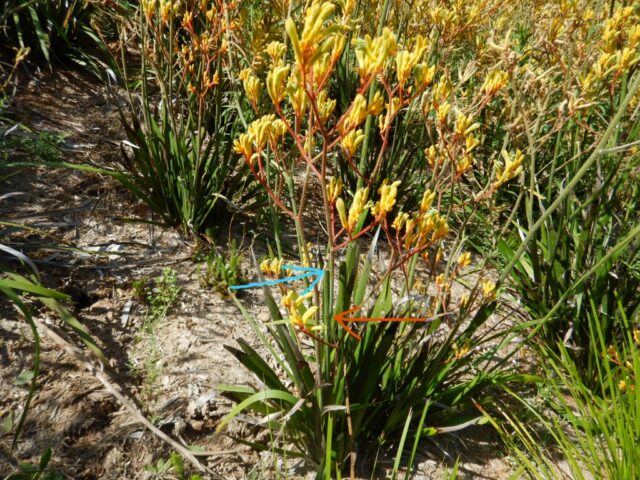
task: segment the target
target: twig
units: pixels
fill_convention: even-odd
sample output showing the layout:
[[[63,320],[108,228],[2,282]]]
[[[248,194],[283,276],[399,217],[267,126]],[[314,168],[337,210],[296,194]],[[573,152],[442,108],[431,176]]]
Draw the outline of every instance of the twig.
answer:
[[[245,449],[239,449],[219,451],[196,451],[192,452],[194,456],[198,457],[229,456],[236,455],[244,452],[248,452],[252,449],[247,448]]]
[[[186,255],[177,258],[169,259],[163,258],[142,260],[134,262],[127,262],[120,264],[111,263],[102,265],[98,264],[75,264],[63,263],[47,260],[40,260],[32,259],[32,262],[37,265],[50,265],[58,268],[77,269],[117,270],[126,268],[130,269],[134,267],[144,266],[157,264],[158,265],[168,265],[177,263],[192,259],[193,255]],[[10,260],[12,257],[6,257],[5,260]],[[115,255],[116,253],[107,253]]]
[[[39,328],[51,339],[79,363],[83,365],[93,376],[101,382],[108,392],[112,394],[136,419],[155,435],[181,454],[183,458],[189,460],[198,471],[216,475],[212,471],[202,464],[190,450],[174,440],[151,423],[142,413],[134,403],[134,402],[122,393],[118,389],[103,370],[96,368],[96,366],[78,347],[70,343],[65,339],[41,321],[36,319]]]

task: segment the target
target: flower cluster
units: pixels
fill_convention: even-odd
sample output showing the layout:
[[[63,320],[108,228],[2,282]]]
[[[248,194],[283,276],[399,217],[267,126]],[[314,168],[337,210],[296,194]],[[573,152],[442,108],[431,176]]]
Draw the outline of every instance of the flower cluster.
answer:
[[[247,131],[234,141],[234,150],[242,155],[250,165],[253,165],[268,144],[272,149],[276,149],[278,143],[286,133],[287,127],[285,123],[280,119],[276,119],[275,115],[266,115],[256,120],[250,124]]]
[[[350,235],[355,231],[355,228],[362,214],[371,208],[371,202],[369,202],[369,188],[361,188],[356,191],[347,216],[344,202],[341,197],[337,199],[335,205],[338,214],[343,227]]]
[[[283,298],[282,303],[289,315],[289,320],[292,325],[306,329],[314,329],[314,319],[318,309],[316,305],[308,307],[305,304],[306,301],[311,299],[313,295],[313,291],[301,296],[292,290],[289,290]]]
[[[493,185],[495,189],[512,179],[518,176],[522,171],[522,162],[524,158],[524,154],[520,150],[516,150],[515,155],[511,155],[507,152],[503,150],[502,152],[502,156],[504,160],[504,164],[498,163],[496,171],[496,179]]]
[[[268,276],[273,278],[277,278],[281,276],[282,271],[282,267],[284,260],[281,258],[275,258],[271,259],[265,258],[260,265],[260,271],[264,274]]]
[[[596,95],[609,76],[613,75],[615,79],[620,78],[622,74],[629,71],[640,59],[640,55],[638,51],[640,44],[640,18],[638,6],[619,7],[609,19],[605,20],[600,39],[600,54],[596,61],[592,63],[590,71],[581,80],[583,90],[589,97]]]

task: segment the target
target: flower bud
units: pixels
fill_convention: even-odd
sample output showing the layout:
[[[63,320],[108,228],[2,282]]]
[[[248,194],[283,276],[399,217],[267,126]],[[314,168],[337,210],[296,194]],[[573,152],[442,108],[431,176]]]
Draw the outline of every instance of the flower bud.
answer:
[[[331,204],[335,203],[338,198],[342,192],[343,186],[342,180],[331,177],[329,183],[326,188],[327,188],[327,193],[328,199]]]
[[[275,66],[267,75],[267,90],[275,106],[279,106],[283,99],[285,94],[285,82],[289,75],[290,66]]]
[[[335,203],[336,209],[343,227],[347,230],[348,230],[348,220],[347,218],[345,204],[342,198],[338,197]]]

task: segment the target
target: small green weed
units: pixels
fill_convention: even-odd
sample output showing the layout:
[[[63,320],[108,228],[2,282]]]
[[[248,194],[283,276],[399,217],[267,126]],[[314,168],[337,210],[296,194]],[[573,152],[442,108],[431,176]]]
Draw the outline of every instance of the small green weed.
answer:
[[[36,131],[25,131],[21,130],[8,135],[0,135],[0,153],[2,160],[6,162],[10,160],[23,160],[31,162],[58,162],[61,158],[60,147],[64,142],[64,136],[58,132]]]
[[[47,468],[52,456],[52,448],[47,448],[42,455],[38,464],[21,463],[19,467],[19,471],[11,474],[6,477],[6,480],[61,480],[65,477],[60,473]]]
[[[147,297],[148,290],[148,286],[150,281],[147,277],[143,277],[132,282],[133,297],[139,301],[146,301]]]
[[[160,374],[158,364],[161,354],[158,348],[156,330],[159,324],[175,304],[179,296],[181,289],[178,284],[177,274],[173,269],[167,268],[152,282],[142,279],[135,281],[132,286],[136,298],[146,300],[148,308],[141,325],[137,340],[139,344],[146,339],[144,359],[141,363],[128,365],[132,376],[139,378],[142,384],[141,394],[143,398],[152,398]]]
[[[221,294],[226,294],[228,287],[242,283],[241,258],[241,254],[235,241],[231,241],[229,250],[226,256],[216,251],[215,249],[210,251],[205,258],[206,265],[202,268],[199,279],[201,287],[213,290]]]
[[[149,478],[154,479],[200,480],[202,477],[196,474],[188,475],[185,472],[184,464],[183,460],[179,454],[174,452],[170,456],[167,460],[160,458],[155,465],[149,465],[145,466],[145,471],[150,474]]]
[[[176,303],[181,289],[178,284],[176,272],[173,269],[167,268],[162,271],[161,276],[157,277],[154,282],[154,286],[146,289],[146,298],[148,305],[148,310],[145,316],[142,329],[148,333],[152,332],[160,321],[165,318],[172,306]]]

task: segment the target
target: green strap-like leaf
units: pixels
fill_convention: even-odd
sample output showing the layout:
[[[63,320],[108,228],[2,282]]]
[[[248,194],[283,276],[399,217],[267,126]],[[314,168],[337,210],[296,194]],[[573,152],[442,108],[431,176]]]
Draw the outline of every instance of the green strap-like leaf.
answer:
[[[34,294],[39,296],[51,298],[64,301],[70,298],[68,295],[44,287],[35,283],[20,275],[7,272],[5,278],[0,278],[0,286],[11,289]]]
[[[216,430],[218,433],[231,421],[244,410],[250,407],[255,403],[262,402],[266,402],[269,400],[280,400],[294,405],[300,400],[288,392],[279,390],[270,389],[256,393],[234,407],[221,421]]]

